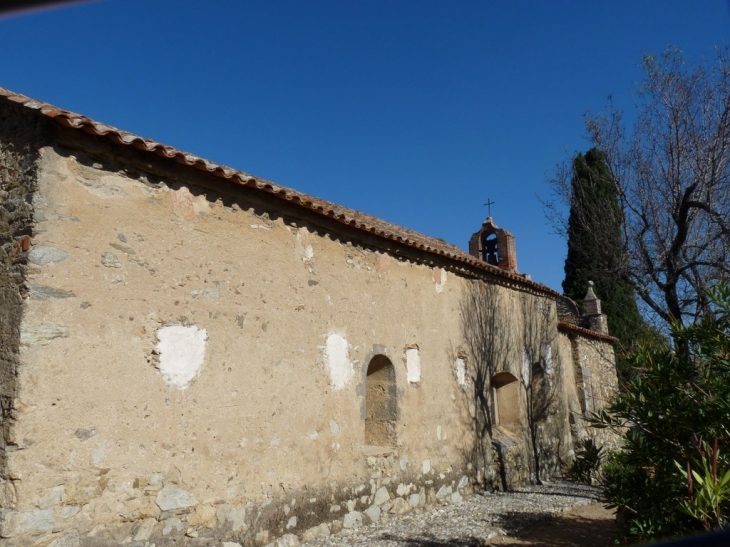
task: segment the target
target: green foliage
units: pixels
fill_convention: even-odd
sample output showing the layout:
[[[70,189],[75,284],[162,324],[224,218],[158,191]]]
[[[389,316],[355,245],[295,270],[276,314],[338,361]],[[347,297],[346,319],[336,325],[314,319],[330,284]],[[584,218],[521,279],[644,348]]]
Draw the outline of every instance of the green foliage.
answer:
[[[730,304],[730,285],[720,284],[709,294],[710,312],[699,322],[687,327],[675,326],[672,331],[674,345],[640,346],[630,360],[635,373],[613,402],[591,419],[595,426],[618,428],[623,431],[623,451],[611,457],[604,468],[605,499],[623,515],[625,532],[631,537],[641,539],[683,534],[705,528],[707,522],[717,524],[719,516],[728,510],[728,484],[717,469],[728,469],[728,462],[723,455],[730,446]],[[698,439],[716,439],[718,450],[714,453],[715,463],[707,460],[708,449]],[[683,471],[689,465],[692,489],[688,489],[687,472],[678,470],[675,460]],[[699,464],[696,457],[698,446],[702,449]]]
[[[592,439],[588,438],[581,441],[579,449],[576,453],[575,458],[568,471],[568,476],[573,480],[588,484],[592,484],[598,480],[600,469],[603,459],[603,449],[597,446]]]
[[[595,282],[594,290],[602,302],[603,311],[608,315],[609,332],[618,338],[626,349],[633,347],[639,336],[646,330],[637,305],[633,287],[628,277],[628,260],[622,233],[622,216],[616,188],[603,153],[594,147],[584,155],[579,153],[573,160],[573,176],[571,182],[571,205],[568,223],[568,252],[565,263],[564,295],[580,303],[588,291],[588,281]]]
[[[706,530],[721,529],[727,525],[727,519],[724,514],[724,510],[730,499],[730,469],[723,471],[721,467],[720,451],[718,445],[716,438],[711,452],[708,443],[703,441],[697,444],[697,449],[699,453],[699,463],[695,459],[695,469],[692,469],[691,462],[687,462],[685,471],[682,465],[675,461],[676,466],[687,484],[689,498],[682,501],[682,507],[687,514],[702,524]]]

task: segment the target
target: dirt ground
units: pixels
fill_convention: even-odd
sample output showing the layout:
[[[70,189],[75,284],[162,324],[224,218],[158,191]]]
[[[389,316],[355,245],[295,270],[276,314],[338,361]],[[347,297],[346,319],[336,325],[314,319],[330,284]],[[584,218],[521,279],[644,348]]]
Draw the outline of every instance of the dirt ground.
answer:
[[[605,509],[601,504],[592,504],[574,508],[558,517],[531,527],[515,536],[505,536],[493,538],[488,545],[513,546],[556,547],[608,547],[614,545],[614,541],[619,535],[619,530],[616,524],[614,511]]]

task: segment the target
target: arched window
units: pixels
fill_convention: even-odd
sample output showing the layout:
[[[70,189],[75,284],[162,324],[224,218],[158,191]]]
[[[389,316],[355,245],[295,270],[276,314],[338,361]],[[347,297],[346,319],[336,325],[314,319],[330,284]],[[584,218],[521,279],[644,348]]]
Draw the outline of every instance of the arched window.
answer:
[[[494,402],[495,425],[506,427],[517,427],[519,424],[519,384],[516,377],[509,373],[505,372],[501,372],[494,375],[491,380]]]
[[[393,446],[396,442],[396,427],[397,411],[395,370],[390,360],[385,355],[375,355],[368,364],[366,380],[366,398],[365,441],[366,445],[387,446]]]

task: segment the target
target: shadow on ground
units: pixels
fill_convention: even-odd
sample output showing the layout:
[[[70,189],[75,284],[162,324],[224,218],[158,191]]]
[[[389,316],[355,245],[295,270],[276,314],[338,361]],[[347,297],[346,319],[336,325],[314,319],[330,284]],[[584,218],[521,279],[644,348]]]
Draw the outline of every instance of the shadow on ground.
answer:
[[[483,547],[491,545],[506,547],[528,546],[537,547],[612,547],[619,531],[613,519],[574,516],[554,516],[547,513],[534,514],[526,528],[523,523],[518,529],[517,522],[524,521],[525,513],[506,513],[499,516],[495,524],[507,532],[507,536],[498,536],[487,539],[489,530],[485,529],[484,537],[439,538],[431,535],[421,535],[413,537],[400,536],[393,534],[383,534],[379,539],[387,540],[408,547]]]
[[[383,534],[379,539],[397,542],[408,547],[482,547],[489,544],[484,540],[477,538],[442,539],[431,536],[425,535],[417,537],[404,537],[391,534]]]
[[[485,542],[480,545],[499,545],[505,547],[513,546],[552,547],[612,547],[619,533],[615,520],[602,518],[593,518],[582,516],[561,516],[556,518],[549,517],[524,531],[512,534],[507,527],[508,536],[497,538],[491,543]]]

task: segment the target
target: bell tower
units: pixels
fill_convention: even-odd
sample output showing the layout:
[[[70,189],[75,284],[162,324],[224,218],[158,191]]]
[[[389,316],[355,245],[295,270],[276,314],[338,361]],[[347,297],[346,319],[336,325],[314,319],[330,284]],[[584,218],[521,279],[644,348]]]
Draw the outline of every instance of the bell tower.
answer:
[[[512,233],[498,227],[490,216],[483,223],[480,230],[472,235],[469,242],[469,253],[479,259],[499,268],[513,273],[517,273],[517,264],[514,237]]]

